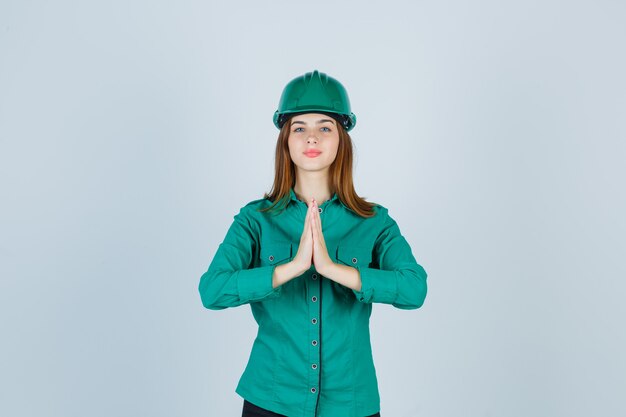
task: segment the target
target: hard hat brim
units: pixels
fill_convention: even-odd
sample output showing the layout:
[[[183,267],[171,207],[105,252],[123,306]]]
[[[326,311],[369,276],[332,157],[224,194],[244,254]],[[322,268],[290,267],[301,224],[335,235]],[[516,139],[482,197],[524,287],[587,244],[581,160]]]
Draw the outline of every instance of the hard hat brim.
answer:
[[[298,114],[313,113],[317,113],[326,114],[336,119],[340,123],[341,123],[345,130],[349,131],[353,129],[356,123],[356,116],[354,113],[346,114],[330,111],[326,108],[314,107],[306,107],[308,108],[296,109],[292,109],[281,112],[277,110],[274,114],[273,121],[275,126],[279,129],[281,129],[284,122],[280,123],[281,116],[285,115],[289,115],[294,116]],[[344,116],[349,123],[343,123],[340,118],[335,116]]]

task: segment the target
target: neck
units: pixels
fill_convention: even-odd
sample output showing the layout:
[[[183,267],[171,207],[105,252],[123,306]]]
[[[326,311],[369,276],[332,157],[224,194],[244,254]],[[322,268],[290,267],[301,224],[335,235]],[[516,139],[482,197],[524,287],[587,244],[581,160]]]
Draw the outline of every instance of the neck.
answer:
[[[294,191],[299,199],[305,202],[309,205],[314,197],[318,205],[318,206],[331,198],[327,172],[305,172],[307,173],[296,172],[296,181],[294,187]]]

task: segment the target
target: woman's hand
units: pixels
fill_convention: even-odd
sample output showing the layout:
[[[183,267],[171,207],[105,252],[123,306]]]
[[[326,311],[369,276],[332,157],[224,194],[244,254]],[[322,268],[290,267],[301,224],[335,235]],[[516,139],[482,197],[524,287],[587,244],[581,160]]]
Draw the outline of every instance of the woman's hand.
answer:
[[[335,265],[329,256],[322,231],[322,226],[317,203],[313,198],[309,211],[312,209],[311,217],[311,225],[313,241],[313,261],[316,271],[325,276],[332,268]]]
[[[301,275],[308,270],[313,262],[317,272],[323,276],[332,280],[346,287],[361,292],[362,284],[359,271],[352,267],[334,263],[329,256],[322,231],[322,226],[317,204],[313,198],[308,209],[298,252],[291,262],[276,267],[272,279],[274,288],[296,277]]]
[[[299,275],[305,272],[314,264],[316,271],[323,275],[331,269],[334,264],[329,256],[322,231],[321,219],[319,213],[317,203],[314,198],[309,203],[303,231],[300,241],[298,251],[292,262],[300,273]]]
[[[304,226],[300,241],[299,247],[297,253],[291,262],[296,266],[299,273],[296,275],[300,275],[309,269],[313,261],[313,238],[311,226],[313,214],[313,206],[309,205],[305,219]]]

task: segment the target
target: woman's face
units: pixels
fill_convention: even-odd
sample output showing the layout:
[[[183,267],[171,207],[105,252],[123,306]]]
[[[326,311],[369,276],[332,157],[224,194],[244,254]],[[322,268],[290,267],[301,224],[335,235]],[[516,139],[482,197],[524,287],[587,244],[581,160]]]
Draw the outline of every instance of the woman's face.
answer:
[[[304,171],[327,171],[335,159],[339,144],[339,136],[337,123],[333,118],[324,114],[316,113],[307,113],[294,116],[286,123],[290,123],[290,131],[288,139],[288,145],[291,158],[297,169]]]

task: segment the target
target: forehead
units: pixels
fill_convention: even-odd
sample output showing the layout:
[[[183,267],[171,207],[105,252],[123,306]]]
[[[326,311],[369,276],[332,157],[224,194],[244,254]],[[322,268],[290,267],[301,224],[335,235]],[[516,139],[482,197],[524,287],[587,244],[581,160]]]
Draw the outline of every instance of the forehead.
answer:
[[[322,121],[329,121],[334,124],[333,118],[325,114],[317,113],[306,113],[302,114],[296,115],[291,118],[291,124],[297,121],[307,123],[316,123]]]

